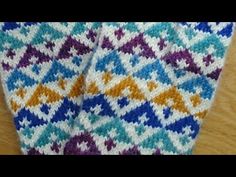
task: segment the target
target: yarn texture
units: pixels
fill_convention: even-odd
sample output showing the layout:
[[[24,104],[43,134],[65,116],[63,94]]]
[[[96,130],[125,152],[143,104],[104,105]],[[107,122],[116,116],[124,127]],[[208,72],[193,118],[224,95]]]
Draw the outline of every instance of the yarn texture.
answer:
[[[93,22],[83,23],[79,22],[61,23],[19,23],[0,23],[0,70],[6,101],[13,115],[16,129],[20,139],[22,152],[26,154],[55,154],[78,155],[92,155],[109,154],[113,155],[168,154],[191,154],[205,116],[212,103],[224,63],[228,47],[234,32],[235,23],[229,22],[129,22]]]
[[[86,67],[90,60],[98,37],[100,23],[15,23],[11,22],[9,23],[1,23],[0,30],[0,50],[1,76],[7,102],[14,117],[15,126],[20,138],[21,147],[23,154],[62,154],[63,152],[65,143],[69,138],[74,119],[78,115],[80,108],[83,89],[85,72]]]

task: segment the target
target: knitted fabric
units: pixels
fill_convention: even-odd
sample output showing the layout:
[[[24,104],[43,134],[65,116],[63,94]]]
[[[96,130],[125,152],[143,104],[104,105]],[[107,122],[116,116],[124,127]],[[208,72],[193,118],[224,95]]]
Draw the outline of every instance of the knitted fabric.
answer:
[[[185,23],[94,23],[16,23],[0,23],[0,68],[2,83],[7,103],[13,115],[16,128],[20,139],[22,152],[26,154],[190,154],[205,116],[212,103],[220,74],[224,63],[226,52],[233,34],[234,24],[225,22],[217,23]]]
[[[21,147],[23,154],[62,154],[64,149],[65,142],[70,138],[72,126],[75,118],[79,113],[87,64],[90,60],[98,38],[100,23],[32,23],[28,22],[22,23],[7,22],[0,24],[0,67],[1,75],[6,101],[10,109],[14,116],[14,122],[20,139]]]
[[[97,48],[92,58],[85,82],[85,91],[81,110],[75,121],[72,138],[66,143],[64,154],[192,154],[192,149],[204,118],[212,102],[225,59],[226,50],[229,45],[234,30],[234,23],[184,23],[103,23]]]

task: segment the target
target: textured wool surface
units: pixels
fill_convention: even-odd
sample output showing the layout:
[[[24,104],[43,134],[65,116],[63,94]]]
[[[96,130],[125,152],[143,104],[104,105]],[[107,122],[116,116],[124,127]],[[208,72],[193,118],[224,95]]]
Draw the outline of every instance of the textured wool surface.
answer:
[[[200,129],[203,120],[213,100],[219,77],[223,67],[226,53],[232,37],[235,23],[227,22],[195,22],[171,23],[167,22],[129,23],[17,23],[0,23],[0,64],[1,74],[6,100],[14,116],[15,125],[21,141],[21,149],[24,154],[190,154]]]
[[[98,35],[100,23],[1,23],[0,30],[0,52],[1,76],[7,102],[14,116],[15,125],[20,138],[22,152],[25,154],[62,154],[64,149],[64,145],[70,134],[74,119],[79,113],[83,89],[85,72],[94,50]]]

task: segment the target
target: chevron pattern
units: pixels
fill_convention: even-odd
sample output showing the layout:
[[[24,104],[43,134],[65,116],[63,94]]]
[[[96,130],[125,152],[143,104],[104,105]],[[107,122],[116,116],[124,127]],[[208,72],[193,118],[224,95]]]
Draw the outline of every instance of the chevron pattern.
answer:
[[[64,149],[65,142],[69,139],[75,116],[79,115],[84,82],[85,69],[93,53],[92,52],[97,43],[100,27],[100,23],[30,23],[6,22],[0,24],[0,59],[1,71],[7,102],[14,116],[15,125],[20,138],[22,150],[23,154],[62,154]]]
[[[192,149],[200,129],[203,120],[212,102],[217,84],[224,62],[226,50],[230,42],[231,37],[233,33],[234,23],[205,23],[201,22],[190,23],[186,22],[180,23],[120,23],[103,23],[98,45],[93,57],[85,82],[86,86],[81,111],[75,121],[75,126],[72,133],[73,137],[66,144],[64,154],[178,154],[191,154]]]
[[[235,23],[229,22],[144,22],[108,22],[104,23],[92,22],[64,22],[58,23],[40,22],[5,22],[0,24],[0,69],[2,81],[7,103],[14,116],[15,127],[20,138],[22,153],[32,155],[57,154],[91,155],[110,154],[128,155],[151,154],[155,155],[166,154],[191,154],[203,120],[212,103],[220,74],[224,65],[225,55],[234,31]]]

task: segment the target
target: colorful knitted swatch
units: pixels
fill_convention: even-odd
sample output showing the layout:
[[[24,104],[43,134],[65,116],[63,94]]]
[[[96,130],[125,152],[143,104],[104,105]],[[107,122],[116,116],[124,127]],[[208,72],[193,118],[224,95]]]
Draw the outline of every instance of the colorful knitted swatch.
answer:
[[[20,138],[22,153],[27,154],[190,154],[200,129],[201,123],[212,103],[220,74],[224,63],[226,51],[232,37],[235,24],[226,22],[218,23],[185,23],[101,23],[40,23],[27,22],[23,23],[7,22],[0,24],[0,70],[3,87],[7,103],[14,116],[15,125]]]
[[[71,130],[75,117],[79,114],[84,82],[85,70],[93,54],[99,31],[100,23],[29,23],[31,22],[20,23],[8,22],[0,24],[0,67],[2,82],[5,94],[6,100],[14,116],[15,125],[20,139],[22,152],[25,154],[62,154],[64,149],[65,142],[70,138]]]
[[[86,86],[81,110],[75,121],[73,133],[73,137],[67,142],[64,150],[64,154],[191,154],[192,150],[202,122],[212,102],[217,84],[224,62],[226,51],[231,39],[234,27],[234,23],[208,23],[204,22],[198,23],[103,23],[100,35],[98,46],[93,56],[85,81]]]

